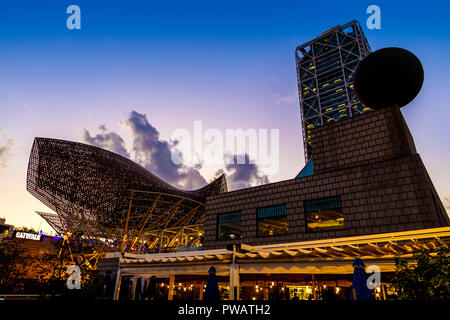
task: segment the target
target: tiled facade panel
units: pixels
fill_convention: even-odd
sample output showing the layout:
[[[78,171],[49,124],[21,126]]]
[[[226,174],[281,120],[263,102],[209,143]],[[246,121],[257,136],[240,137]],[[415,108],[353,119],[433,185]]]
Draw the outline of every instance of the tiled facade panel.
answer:
[[[228,244],[239,243],[254,245],[300,241],[410,230],[437,227],[449,224],[448,217],[443,218],[438,212],[442,204],[432,196],[434,189],[419,156],[415,151],[409,132],[398,109],[388,108],[383,110],[372,112],[315,130],[313,140],[315,175],[299,179],[294,179],[217,195],[207,198],[204,245],[206,249],[222,248]],[[332,231],[307,232],[303,201],[326,197],[341,195],[344,218],[344,229]],[[288,222],[288,234],[280,236],[257,237],[256,208],[286,203]],[[216,231],[218,213],[242,210],[242,225],[243,231],[241,240],[217,240]],[[333,161],[333,157],[339,162],[337,166]]]
[[[103,276],[105,276],[107,271],[111,271],[111,274],[112,278],[116,278],[119,262],[119,258],[104,258],[106,259],[101,259],[98,261],[97,270],[103,278]]]
[[[315,172],[319,172],[340,169],[356,165],[393,158],[411,155],[416,153],[414,143],[410,135],[409,130],[399,109],[395,107],[387,108],[345,121],[341,121],[328,126],[312,130]]]

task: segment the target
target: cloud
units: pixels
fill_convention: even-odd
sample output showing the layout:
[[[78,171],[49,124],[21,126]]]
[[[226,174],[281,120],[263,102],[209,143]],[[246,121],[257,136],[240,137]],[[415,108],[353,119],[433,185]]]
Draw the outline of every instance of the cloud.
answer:
[[[206,185],[206,181],[199,171],[200,167],[188,167],[182,164],[175,164],[171,158],[171,151],[176,142],[168,142],[161,139],[158,130],[149,123],[145,114],[141,114],[133,110],[127,119],[124,123],[130,131],[133,139],[133,144],[134,160],[161,178],[170,183],[184,189],[195,189]]]
[[[226,157],[230,160],[234,161],[226,161],[225,172],[224,170],[220,170],[216,172],[216,176],[222,173],[225,173],[227,177],[227,183],[230,189],[231,190],[235,190],[269,183],[268,176],[262,173],[257,164],[250,164],[249,154],[239,155],[233,155],[227,154]],[[229,159],[230,156],[233,159]]]
[[[108,132],[104,125],[99,126],[100,133],[92,137],[87,129],[82,130],[82,139],[86,143],[106,149],[122,155],[136,162],[167,182],[181,189],[190,190],[201,188],[208,183],[200,173],[201,165],[189,166],[182,163],[178,164],[174,163],[171,158],[171,153],[178,141],[166,141],[161,139],[159,131],[149,122],[146,115],[132,110],[127,119],[121,123],[129,130],[132,143],[132,149],[128,151],[121,136],[114,132]],[[228,154],[223,156],[226,164],[224,168],[217,171],[216,177],[224,173],[227,178],[227,182],[230,190],[234,190],[269,183],[268,176],[262,173],[257,164],[250,164],[249,154],[239,155],[234,155]]]
[[[92,137],[87,129],[82,129],[82,138],[83,142],[88,144],[102,148],[113,152],[121,155],[125,157],[130,158],[130,156],[125,146],[124,140],[119,135],[114,132],[107,132],[107,129],[105,125],[101,125],[97,128],[102,132]]]
[[[284,95],[286,96],[276,95],[275,98],[275,104],[289,103],[295,101],[297,97],[296,94],[293,94],[289,95]]]
[[[0,128],[0,168],[4,168],[8,166],[8,161],[10,157],[10,152],[12,148],[13,144],[13,139],[8,136],[4,130],[4,129]]]
[[[127,150],[124,140],[120,135],[114,132],[108,132],[107,128],[103,125],[99,126],[100,133],[92,137],[87,129],[82,129],[82,139],[84,143],[100,147],[119,154],[132,160],[141,165],[154,174],[171,184],[182,189],[191,190],[205,186],[207,182],[200,172],[201,166],[189,167],[183,164],[175,164],[171,158],[171,151],[177,143],[176,141],[170,142],[161,139],[158,130],[149,123],[145,114],[141,114],[133,110],[123,123],[130,131],[132,142],[132,150]]]
[[[450,211],[450,197],[444,197],[444,199],[443,204],[446,210]]]

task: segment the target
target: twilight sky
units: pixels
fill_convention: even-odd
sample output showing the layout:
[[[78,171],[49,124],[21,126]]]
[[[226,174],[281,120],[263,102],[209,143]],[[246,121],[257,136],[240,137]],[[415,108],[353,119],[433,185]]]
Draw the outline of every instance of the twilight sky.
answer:
[[[15,0],[2,4],[0,11],[0,217],[6,217],[7,223],[51,230],[33,211],[50,211],[25,191],[26,171],[30,149],[35,136],[51,137],[108,146],[118,141],[129,156],[157,173],[162,170],[154,160],[142,158],[142,151],[165,150],[171,145],[170,136],[175,129],[184,128],[193,131],[194,121],[201,120],[204,129],[280,129],[280,168],[278,172],[267,176],[256,167],[247,167],[242,173],[234,171],[235,189],[248,184],[257,184],[293,178],[304,165],[294,54],[295,48],[333,26],[357,19],[361,24],[373,50],[389,46],[403,47],[415,53],[424,64],[425,82],[417,98],[402,110],[415,140],[419,152],[448,212],[450,207],[450,132],[449,128],[450,74],[450,3],[446,1],[360,1],[215,1],[82,1],[29,1]],[[185,169],[182,173],[200,180],[210,181],[219,170],[236,169],[219,165]],[[66,7],[76,3],[81,9],[81,30],[68,30],[66,26]],[[381,9],[381,30],[368,30],[366,26],[366,7],[376,3]],[[184,176],[171,176],[172,182],[187,185]],[[143,128],[137,126],[137,118]]]

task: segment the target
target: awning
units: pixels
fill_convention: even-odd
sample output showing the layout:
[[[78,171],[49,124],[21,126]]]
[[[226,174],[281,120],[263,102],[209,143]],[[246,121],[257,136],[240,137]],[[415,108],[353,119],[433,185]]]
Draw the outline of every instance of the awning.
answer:
[[[249,246],[243,245],[244,252],[236,252],[234,261],[239,264],[240,273],[293,273],[324,274],[345,274],[353,272],[352,262],[354,258],[359,257],[366,261],[367,265],[374,264],[380,267],[382,272],[390,272],[395,271],[394,256],[400,256],[411,260],[414,253],[423,249],[432,250],[442,245],[446,246],[450,245],[450,227],[392,233],[312,241],[260,246]],[[228,274],[233,257],[233,252],[225,249],[172,253],[150,254],[145,255],[131,254],[125,254],[120,260],[123,271],[127,273],[172,274],[207,274],[209,266],[214,265],[220,274]]]

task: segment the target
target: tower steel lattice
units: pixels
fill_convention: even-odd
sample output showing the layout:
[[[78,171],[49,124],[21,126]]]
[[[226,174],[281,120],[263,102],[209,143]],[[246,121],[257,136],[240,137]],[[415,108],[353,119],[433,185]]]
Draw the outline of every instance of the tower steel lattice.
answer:
[[[359,23],[355,20],[343,25],[332,28],[324,32],[315,39],[297,47],[295,52],[299,95],[305,158],[307,162],[313,154],[311,147],[311,129],[319,126],[323,126],[339,120],[358,115],[371,109],[362,104],[356,96],[353,90],[353,74],[359,62],[372,51]]]

